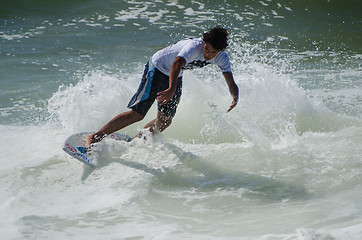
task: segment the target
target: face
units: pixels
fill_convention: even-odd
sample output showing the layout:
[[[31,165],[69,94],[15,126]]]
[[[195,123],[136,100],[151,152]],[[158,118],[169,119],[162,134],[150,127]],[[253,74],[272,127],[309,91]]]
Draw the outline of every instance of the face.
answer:
[[[214,58],[220,51],[221,50],[218,50],[214,49],[212,45],[208,43],[204,42],[203,53],[203,55],[206,61],[208,61]]]

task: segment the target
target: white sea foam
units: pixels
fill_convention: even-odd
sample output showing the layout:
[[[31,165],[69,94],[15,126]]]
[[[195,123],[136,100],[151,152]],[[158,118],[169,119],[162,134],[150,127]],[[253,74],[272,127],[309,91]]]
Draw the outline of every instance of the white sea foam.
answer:
[[[361,178],[359,172],[360,159],[361,126],[357,120],[348,120],[329,111],[329,118],[322,119],[320,123],[327,124],[336,120],[353,126],[314,130],[302,126],[308,119],[325,114],[326,107],[315,103],[296,83],[290,74],[281,74],[262,64],[251,62],[247,65],[249,72],[243,72],[244,66],[234,68],[235,78],[240,88],[240,104],[232,112],[225,113],[232,101],[221,74],[217,76],[217,69],[210,68],[210,72],[215,71],[215,77],[211,77],[202,71],[185,72],[183,97],[173,124],[165,133],[156,138],[138,139],[131,143],[122,143],[111,140],[102,142],[99,146],[102,152],[96,169],[92,169],[65,155],[61,149],[62,143],[69,134],[79,131],[95,131],[115,115],[126,110],[125,105],[137,87],[141,73],[127,74],[111,74],[100,71],[91,71],[80,79],[76,85],[61,86],[48,101],[49,121],[43,126],[10,127],[1,125],[1,131],[7,140],[0,148],[2,163],[1,177],[4,183],[0,201],[3,231],[9,240],[26,236],[31,239],[41,236],[57,235],[56,239],[77,239],[87,232],[88,239],[95,239],[106,233],[112,238],[136,237],[166,239],[171,238],[246,239],[342,239],[345,233],[352,239],[358,239],[361,205],[356,201],[354,192],[359,192]],[[135,135],[143,125],[156,115],[153,107],[146,120],[123,131]],[[347,230],[343,226],[346,221],[350,222]],[[209,221],[210,217],[219,221]]]
[[[137,231],[140,236],[166,238],[175,235],[174,231],[180,231],[184,221],[196,221],[200,228],[206,229],[211,239],[218,239],[218,233],[213,229],[219,229],[231,239],[238,235],[233,229],[234,225],[244,225],[243,235],[251,239],[266,239],[271,236],[282,239],[339,239],[338,231],[333,231],[327,226],[320,228],[316,227],[326,221],[344,222],[339,219],[359,219],[356,215],[361,207],[354,200],[353,194],[340,195],[339,188],[351,189],[358,187],[359,177],[353,166],[359,165],[359,147],[361,126],[332,128],[328,130],[321,128],[316,132],[300,125],[307,124],[304,119],[313,118],[324,114],[326,108],[315,103],[296,83],[289,74],[280,74],[258,63],[249,63],[249,73],[239,74],[242,69],[235,69],[235,77],[241,91],[241,99],[237,109],[229,113],[225,113],[232,99],[227,95],[227,88],[221,76],[209,78],[202,72],[187,72],[184,77],[184,94],[173,124],[160,138],[138,139],[130,144],[104,142],[102,146],[103,158],[95,171],[91,171],[72,159],[60,157],[58,152],[53,158],[33,167],[26,172],[32,180],[40,170],[41,179],[51,175],[57,187],[50,192],[53,196],[49,201],[54,205],[62,204],[57,199],[57,191],[65,194],[68,205],[61,208],[62,212],[45,208],[46,218],[56,225],[56,221],[65,222],[74,219],[85,222],[85,216],[91,214],[107,222],[105,229],[115,231],[122,237],[138,236],[130,232]],[[94,130],[95,126],[100,126],[115,115],[125,110],[125,104],[137,86],[139,74],[121,78],[100,72],[91,72],[76,85],[61,87],[49,101],[49,110],[68,132],[75,132],[81,125],[83,130]],[[40,212],[32,215],[29,211],[20,220],[27,230],[35,222],[45,221]],[[61,174],[53,174],[53,167],[72,168],[70,180],[65,180]],[[147,120],[123,131],[134,134],[149,120],[153,118],[156,109],[152,108]],[[194,239],[201,236],[196,227],[188,232],[182,231],[176,236]],[[142,231],[139,224],[148,216],[155,220],[146,222],[144,227],[155,229],[150,232]],[[211,213],[224,224],[211,223],[206,220]],[[69,212],[78,205],[76,198],[88,202],[76,211]],[[116,222],[123,228],[127,227],[130,231],[118,231],[111,226]],[[346,205],[343,211],[337,206],[339,202],[354,202],[350,207]],[[349,120],[329,112],[331,118],[341,122]],[[75,188],[71,182],[83,180],[82,188]],[[252,237],[254,228],[262,229],[258,237]],[[95,228],[88,226],[88,230],[100,234]],[[75,191],[81,191],[88,198],[79,196]],[[322,124],[329,124],[328,118],[320,120]],[[95,197],[95,192],[102,192],[102,197]],[[348,236],[358,236],[358,229]],[[15,200],[4,202],[6,207]],[[272,224],[274,216],[279,216],[277,221]],[[155,221],[161,221],[162,225],[156,226]],[[25,197],[34,193],[25,191]],[[310,219],[320,216],[311,224]],[[286,236],[277,232],[290,232]],[[58,220],[49,218],[57,215]],[[68,186],[73,186],[70,194]],[[196,213],[198,219],[192,220]]]
[[[2,185],[0,192],[0,230],[4,239],[168,239],[327,240],[359,240],[361,235],[361,155],[362,132],[361,113],[360,54],[333,49],[342,41],[345,48],[350,46],[347,38],[331,38],[326,42],[315,40],[314,32],[293,36],[301,20],[313,19],[312,9],[308,11],[308,19],[303,18],[305,10],[290,2],[275,3],[263,0],[236,3],[231,1],[206,5],[200,2],[162,1],[110,1],[110,5],[93,1],[88,6],[60,9],[52,17],[48,9],[30,19],[12,17],[2,22],[1,39],[2,66],[1,112],[0,177]],[[61,148],[64,141],[70,134],[82,131],[96,131],[114,116],[127,110],[126,105],[139,84],[143,69],[142,64],[153,52],[190,34],[199,35],[215,24],[227,25],[232,36],[227,51],[231,59],[234,76],[240,90],[240,102],[230,113],[226,112],[232,100],[218,67],[207,66],[204,70],[185,71],[182,99],[171,127],[160,135],[153,137],[145,131],[146,139],[137,139],[130,143],[106,140],[98,144],[99,156],[97,168],[89,168],[64,153]],[[130,135],[138,133],[146,123],[157,116],[155,105],[144,120],[121,131]],[[353,32],[353,26],[345,23],[343,29]],[[316,31],[323,30],[323,24],[314,24]],[[315,50],[328,47],[327,51]]]

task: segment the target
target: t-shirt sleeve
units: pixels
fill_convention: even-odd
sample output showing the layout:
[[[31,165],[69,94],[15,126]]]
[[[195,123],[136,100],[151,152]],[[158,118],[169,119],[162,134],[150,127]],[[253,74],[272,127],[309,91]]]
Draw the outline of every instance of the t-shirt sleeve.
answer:
[[[181,57],[185,59],[186,63],[190,62],[190,60],[194,58],[198,53],[198,46],[195,41],[189,41],[180,51],[177,56],[177,57]]]
[[[216,56],[215,63],[220,69],[223,73],[230,72],[230,73],[232,72],[231,67],[230,61],[228,56],[226,52],[222,51],[217,57]]]

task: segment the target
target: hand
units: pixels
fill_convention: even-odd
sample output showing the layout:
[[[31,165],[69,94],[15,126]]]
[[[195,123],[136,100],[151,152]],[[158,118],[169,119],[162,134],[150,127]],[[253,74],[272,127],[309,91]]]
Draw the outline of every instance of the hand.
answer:
[[[158,95],[157,100],[160,104],[161,106],[165,104],[173,97],[174,93],[175,92],[170,89],[166,89],[166,90],[159,92],[156,94]]]
[[[232,106],[231,104],[227,112],[229,112],[237,105],[238,101],[238,97],[236,96],[234,96],[233,99]]]

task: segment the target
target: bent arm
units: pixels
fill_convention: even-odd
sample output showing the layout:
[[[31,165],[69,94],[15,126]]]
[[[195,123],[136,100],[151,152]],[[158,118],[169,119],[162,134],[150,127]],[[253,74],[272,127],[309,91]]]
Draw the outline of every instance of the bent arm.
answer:
[[[177,84],[179,74],[180,74],[181,69],[186,63],[185,59],[181,57],[176,57],[176,58],[172,65],[170,70],[169,81],[169,88],[175,92]]]
[[[156,94],[158,95],[157,99],[160,103],[162,105],[166,103],[172,98],[175,93],[178,79],[181,69],[186,63],[185,59],[180,57],[177,57],[173,63],[170,70],[169,79],[169,88]]]
[[[233,76],[231,72],[224,72],[223,75],[228,86],[229,90],[230,93],[233,99],[233,101],[231,105],[228,110],[228,112],[232,110],[237,104],[239,99],[239,91],[238,87],[235,82]]]

